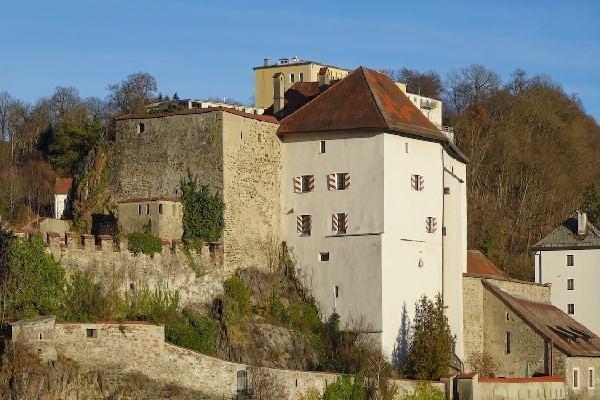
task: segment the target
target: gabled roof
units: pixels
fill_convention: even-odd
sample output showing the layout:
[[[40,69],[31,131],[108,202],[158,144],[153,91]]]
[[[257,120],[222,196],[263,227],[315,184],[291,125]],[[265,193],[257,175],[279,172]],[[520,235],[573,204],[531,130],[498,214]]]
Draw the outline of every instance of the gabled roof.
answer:
[[[533,250],[551,250],[589,248],[600,248],[600,231],[587,220],[586,235],[577,235],[578,230],[577,213],[576,211],[552,232],[540,241],[530,248]]]
[[[567,356],[574,357],[600,357],[600,338],[584,326],[573,319],[556,307],[549,303],[537,302],[512,295],[484,279],[481,284],[492,293],[538,334],[552,342],[555,347]]]
[[[55,181],[54,189],[54,193],[57,194],[68,194],[71,188],[72,184],[73,178],[63,178],[57,177]]]
[[[284,92],[284,108],[275,114],[273,104],[265,110],[265,115],[275,115],[278,119],[282,119],[295,112],[306,104],[314,99],[332,86],[338,83],[341,80],[333,80],[327,85],[320,85],[319,82],[297,82]]]
[[[484,275],[497,276],[504,277],[506,276],[504,272],[498,268],[478,250],[467,250],[467,273],[471,274]]]
[[[294,113],[283,119],[277,134],[282,135],[300,132],[329,131],[361,129],[376,129],[384,131],[392,131],[414,135],[432,140],[448,143],[448,138],[434,125],[428,120],[387,75],[360,66],[337,84],[311,101]]]

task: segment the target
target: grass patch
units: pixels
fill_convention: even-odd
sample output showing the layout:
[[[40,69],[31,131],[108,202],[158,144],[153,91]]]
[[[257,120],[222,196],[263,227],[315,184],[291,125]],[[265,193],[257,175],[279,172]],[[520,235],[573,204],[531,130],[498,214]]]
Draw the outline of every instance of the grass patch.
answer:
[[[136,255],[142,253],[148,255],[152,257],[156,253],[160,253],[162,249],[162,243],[160,238],[144,233],[137,232],[135,233],[131,233],[127,235],[128,245],[128,250]]]

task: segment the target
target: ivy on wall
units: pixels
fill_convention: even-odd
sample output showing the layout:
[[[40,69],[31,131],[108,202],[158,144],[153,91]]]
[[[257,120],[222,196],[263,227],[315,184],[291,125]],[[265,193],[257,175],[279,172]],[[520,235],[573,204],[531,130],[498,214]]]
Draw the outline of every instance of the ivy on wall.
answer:
[[[207,185],[198,185],[197,179],[195,179],[188,170],[188,176],[182,179],[180,185],[181,186],[183,211],[183,241],[189,246],[195,247],[202,242],[211,242],[218,241],[221,237],[224,226],[224,220],[223,216],[224,208],[224,203],[221,196],[218,192],[211,193]]]

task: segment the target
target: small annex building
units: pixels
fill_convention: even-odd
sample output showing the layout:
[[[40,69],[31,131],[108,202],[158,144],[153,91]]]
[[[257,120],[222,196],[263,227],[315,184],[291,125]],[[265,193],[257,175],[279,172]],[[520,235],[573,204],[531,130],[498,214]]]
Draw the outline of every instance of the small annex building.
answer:
[[[556,307],[551,304],[551,285],[516,280],[509,278],[478,251],[470,250],[468,254],[468,267],[463,279],[464,297],[465,371],[478,371],[484,355],[490,358],[496,366],[495,377],[520,378],[548,375],[564,375],[567,392],[571,398],[600,398],[600,388],[597,381],[600,367],[600,337]]]
[[[73,178],[69,177],[65,178],[57,177],[55,181],[54,188],[54,205],[53,209],[54,213],[54,219],[62,219],[67,203],[68,196],[72,186]]]

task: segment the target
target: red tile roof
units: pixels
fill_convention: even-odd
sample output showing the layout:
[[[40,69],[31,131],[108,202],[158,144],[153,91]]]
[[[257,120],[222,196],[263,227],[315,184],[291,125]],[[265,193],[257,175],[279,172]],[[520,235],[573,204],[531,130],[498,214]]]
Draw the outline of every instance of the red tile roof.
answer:
[[[505,277],[505,273],[499,269],[488,259],[478,250],[467,250],[467,273],[471,274],[484,275],[489,275]]]
[[[448,138],[435,127],[416,107],[386,74],[373,71],[363,67],[359,67],[340,82],[283,120],[278,131],[279,135],[302,132],[362,129],[374,129],[400,132],[414,135],[443,142],[449,142]]]
[[[515,296],[494,285],[490,281],[483,279],[481,284],[501,301],[538,334],[553,343],[556,348],[564,354],[570,357],[600,357],[600,338],[584,326],[570,317],[561,310],[549,303],[538,302]]]
[[[71,188],[72,184],[73,178],[61,178],[59,177],[55,179],[54,192],[56,194],[68,194]]]
[[[289,89],[285,91],[284,98],[284,108],[275,114],[272,105],[265,110],[265,115],[275,115],[278,119],[282,119],[287,116],[293,113],[334,85],[338,83],[341,80],[333,80],[327,85],[319,85],[319,82],[295,82]]]

